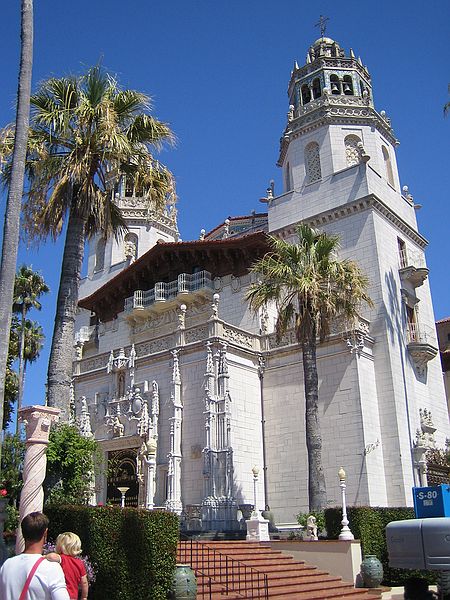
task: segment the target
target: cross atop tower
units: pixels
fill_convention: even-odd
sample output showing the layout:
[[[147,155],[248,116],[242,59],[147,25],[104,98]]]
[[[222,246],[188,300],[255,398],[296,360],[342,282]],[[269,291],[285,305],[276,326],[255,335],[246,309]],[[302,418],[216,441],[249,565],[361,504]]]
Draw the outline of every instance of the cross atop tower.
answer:
[[[328,20],[329,22],[329,17],[326,17],[322,15],[321,14],[319,20],[315,25],[315,27],[319,27],[320,29],[321,37],[324,37],[327,25],[326,24]]]

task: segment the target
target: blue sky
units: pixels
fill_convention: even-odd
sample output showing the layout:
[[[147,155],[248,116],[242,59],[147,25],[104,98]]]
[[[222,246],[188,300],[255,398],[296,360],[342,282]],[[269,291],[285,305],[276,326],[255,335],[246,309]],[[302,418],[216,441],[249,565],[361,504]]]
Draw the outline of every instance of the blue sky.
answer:
[[[285,124],[288,105],[286,90],[294,59],[303,65],[307,49],[320,34],[315,26],[321,13],[329,17],[327,35],[362,57],[372,76],[376,109],[386,110],[400,143],[397,152],[401,183],[408,185],[415,201],[423,206],[418,215],[420,231],[430,242],[427,253],[436,319],[450,315],[448,258],[450,166],[449,161],[450,116],[444,120],[442,107],[449,98],[447,88],[450,78],[450,3],[443,1],[401,0],[372,3],[349,0],[344,4],[329,0],[308,3],[297,0],[230,0],[223,2],[204,0],[86,1],[66,2],[45,0],[35,2],[34,86],[47,77],[81,72],[98,61],[118,76],[122,85],[150,93],[154,100],[154,114],[171,125],[178,139],[177,148],[165,150],[160,157],[176,175],[179,198],[179,226],[183,240],[196,239],[202,227],[208,230],[227,217],[265,209],[257,200],[263,195],[270,179],[276,179],[276,191],[281,189],[279,169],[275,166],[280,136]],[[53,293],[43,300],[43,312],[29,314],[42,322],[48,339],[42,358],[28,369],[24,403],[42,403],[61,257],[62,243],[48,243],[37,251],[21,246],[19,260],[42,272]],[[20,1],[10,0],[2,4],[0,24],[0,61],[1,69],[0,126],[13,121],[19,56]],[[0,196],[2,224],[5,195]]]

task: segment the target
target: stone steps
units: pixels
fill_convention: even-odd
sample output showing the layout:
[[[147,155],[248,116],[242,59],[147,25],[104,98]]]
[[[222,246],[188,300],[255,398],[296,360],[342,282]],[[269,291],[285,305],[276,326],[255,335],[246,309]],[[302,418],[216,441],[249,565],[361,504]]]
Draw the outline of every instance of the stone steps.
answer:
[[[263,579],[260,579],[260,587],[258,591],[255,577],[259,574],[268,576],[268,599],[273,600],[330,600],[335,598],[341,600],[376,600],[381,594],[363,589],[355,589],[352,583],[342,581],[341,577],[333,575],[303,561],[295,560],[289,555],[271,548],[263,543],[240,541],[198,541],[191,547],[189,542],[179,541],[178,559],[188,564],[195,570],[201,570],[205,576],[197,575],[198,590],[197,599],[210,599],[208,575],[212,579],[211,590],[211,599],[216,600],[222,599],[235,600],[242,598],[264,598]],[[228,565],[229,595],[224,594],[224,580],[223,576]],[[239,564],[252,568],[247,571],[247,582],[242,571],[239,572]],[[226,556],[230,558],[227,565]],[[217,553],[215,557],[211,549]]]

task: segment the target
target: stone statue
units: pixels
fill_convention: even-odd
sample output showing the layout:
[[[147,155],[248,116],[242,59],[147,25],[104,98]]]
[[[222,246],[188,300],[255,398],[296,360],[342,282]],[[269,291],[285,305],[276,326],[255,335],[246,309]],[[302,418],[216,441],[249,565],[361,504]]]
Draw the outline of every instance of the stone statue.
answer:
[[[124,426],[120,421],[119,417],[116,415],[112,416],[110,416],[107,420],[108,431],[112,432],[114,438],[115,437],[123,437],[124,433]]]
[[[307,519],[306,531],[306,535],[307,539],[315,541],[316,540],[318,540],[317,529],[316,517],[315,517],[311,514]]]
[[[144,400],[142,403],[142,413],[139,419],[137,426],[137,433],[140,437],[145,438],[148,433],[149,429],[149,415],[147,402]]]

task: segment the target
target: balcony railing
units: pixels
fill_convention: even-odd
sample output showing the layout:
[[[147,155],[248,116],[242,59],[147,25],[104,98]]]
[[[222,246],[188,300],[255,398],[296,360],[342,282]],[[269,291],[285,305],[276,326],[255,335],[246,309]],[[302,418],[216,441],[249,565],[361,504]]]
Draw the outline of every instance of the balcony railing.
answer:
[[[422,269],[426,268],[424,256],[422,253],[410,249],[402,248],[399,253],[400,263],[399,267],[402,269],[410,267],[414,267],[417,269]]]
[[[187,295],[205,290],[213,290],[213,285],[211,275],[208,271],[202,271],[193,274],[181,273],[176,280],[168,283],[161,282],[157,282],[154,287],[148,290],[136,290],[133,295],[125,300],[124,311],[129,312],[137,310],[149,308],[156,304],[164,303],[173,301],[178,297]]]
[[[426,344],[432,346],[436,346],[436,337],[434,332],[432,328],[428,326],[417,323],[409,322],[407,325],[406,338],[407,336],[407,344]]]

